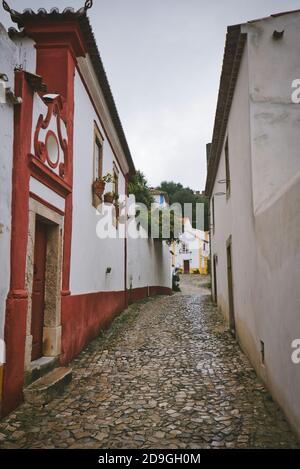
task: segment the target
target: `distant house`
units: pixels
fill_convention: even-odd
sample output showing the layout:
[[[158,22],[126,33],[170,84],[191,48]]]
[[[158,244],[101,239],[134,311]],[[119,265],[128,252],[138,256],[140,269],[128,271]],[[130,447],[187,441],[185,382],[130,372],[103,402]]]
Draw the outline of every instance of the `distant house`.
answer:
[[[294,80],[300,77],[300,10],[275,15],[228,28],[212,142],[208,149],[209,154],[206,193],[210,200],[210,230],[213,297],[226,319],[230,328],[249,357],[258,374],[270,390],[274,398],[281,405],[294,428],[300,433],[300,366],[292,361],[293,341],[300,338],[300,155],[300,105],[291,97],[295,90]]]
[[[24,387],[42,373],[59,365],[66,365],[118,314],[132,301],[150,295],[171,292],[171,261],[168,245],[146,239],[127,239],[127,207],[128,179],[135,169],[85,8],[76,11],[67,8],[61,13],[58,9],[18,12],[11,10],[11,18],[21,29],[10,29],[9,33],[0,25],[0,70],[1,74],[0,133],[1,170],[0,193],[0,397],[2,414],[7,414],[22,401]],[[105,208],[110,214],[109,227],[115,237],[100,237],[98,229]]]
[[[195,273],[199,273],[203,275],[207,275],[208,271],[209,247],[209,233],[199,230],[193,229],[189,219],[184,220],[184,233],[181,235],[178,243],[173,243],[172,251],[173,255],[172,260],[172,264],[181,272],[185,274]]]
[[[159,189],[151,189],[151,193],[153,197],[154,201],[154,204],[162,208],[167,206],[169,203],[169,196],[166,192],[158,190]]]

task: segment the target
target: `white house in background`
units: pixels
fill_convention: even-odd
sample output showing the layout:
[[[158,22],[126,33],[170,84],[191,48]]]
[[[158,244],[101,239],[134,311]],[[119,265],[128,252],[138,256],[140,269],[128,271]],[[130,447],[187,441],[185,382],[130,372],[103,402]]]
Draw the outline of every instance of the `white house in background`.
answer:
[[[169,202],[169,196],[166,192],[158,190],[159,189],[151,189],[151,193],[153,197],[154,201],[154,204],[162,208],[164,208],[168,206]]]
[[[9,34],[0,26],[0,75],[8,80],[5,101],[0,103],[1,178],[0,191],[0,352],[5,340],[6,358],[0,356],[0,400],[2,414],[7,414],[22,401],[24,387],[43,372],[59,364],[65,365],[84,348],[90,340],[133,300],[150,294],[171,293],[170,256],[168,246],[157,241],[127,239],[127,221],[126,202],[128,179],[135,169],[86,11],[84,7],[77,12],[67,8],[61,13],[59,9],[17,12],[11,9],[11,18],[21,30],[10,29]],[[116,238],[101,238],[98,231],[102,210],[108,207],[112,215],[109,226]],[[115,177],[104,186],[102,178],[109,173]],[[114,205],[105,206],[112,194],[114,198]]]
[[[241,346],[246,352],[259,375],[283,409],[292,425],[300,436],[300,365],[294,363],[291,357],[293,340],[300,338],[300,149],[300,104],[295,104],[292,99],[292,85],[295,79],[300,77],[300,10],[275,15],[228,28],[213,135],[209,158],[206,192],[210,199],[211,229],[211,254],[213,295]]]
[[[199,273],[205,275],[208,273],[209,245],[209,233],[199,230],[193,228],[188,217],[184,222],[184,233],[181,235],[178,243],[173,243],[172,251],[173,255],[172,260],[172,264],[182,272],[186,274],[193,273]]]

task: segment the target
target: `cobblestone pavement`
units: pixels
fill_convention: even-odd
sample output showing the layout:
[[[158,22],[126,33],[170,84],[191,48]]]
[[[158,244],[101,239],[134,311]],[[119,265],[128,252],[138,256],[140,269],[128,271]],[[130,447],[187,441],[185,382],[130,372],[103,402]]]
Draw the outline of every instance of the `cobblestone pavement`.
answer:
[[[92,343],[73,363],[73,380],[64,394],[43,407],[38,408],[25,404],[0,423],[0,448],[165,448],[284,447],[297,447],[297,443],[283,415],[258,380],[248,361],[226,329],[219,314],[209,300],[208,291],[199,276],[188,277],[183,279],[183,292],[169,297],[161,297],[131,306],[114,324],[110,331]]]

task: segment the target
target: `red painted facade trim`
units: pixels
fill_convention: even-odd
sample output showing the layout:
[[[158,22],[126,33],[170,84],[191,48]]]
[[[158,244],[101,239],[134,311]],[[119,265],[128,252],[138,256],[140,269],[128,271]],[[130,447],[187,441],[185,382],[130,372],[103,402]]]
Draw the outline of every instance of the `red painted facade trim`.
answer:
[[[67,365],[73,358],[79,354],[90,341],[98,336],[101,329],[108,327],[116,316],[122,312],[127,307],[124,295],[124,291],[109,291],[95,293],[76,295],[72,295],[62,298],[62,346],[61,365]],[[131,290],[131,303],[142,299],[148,297],[148,287],[144,287]],[[172,294],[171,289],[166,287],[152,286],[149,288],[150,296],[161,295],[168,295]]]
[[[102,292],[78,295],[73,295],[62,297],[62,345],[61,364],[63,365],[68,363],[83,350],[87,343],[98,335],[101,329],[108,327],[114,317],[125,309],[124,295],[124,291],[113,292],[109,291],[107,292]]]
[[[36,41],[36,48],[44,47],[43,48],[55,49],[68,48],[72,54],[74,58],[81,56],[85,56],[86,52],[84,42],[78,22],[73,21],[55,22],[53,20],[40,22],[30,21],[30,18],[25,26],[25,33]]]
[[[64,178],[71,189],[65,196],[64,240],[63,247],[62,288],[62,296],[70,295],[70,268],[73,206],[72,196],[73,174],[73,154],[74,98],[74,80],[76,61],[76,56],[85,56],[82,38],[78,24],[74,22],[66,23],[54,23],[52,22],[48,25],[44,23],[30,24],[26,25],[26,32],[37,41],[37,74],[42,76],[47,86],[49,93],[57,93],[62,96],[64,104],[61,115],[66,124],[68,139],[68,157],[65,163],[65,171]]]
[[[56,29],[52,22],[50,29],[45,28],[45,24],[38,23],[32,27],[31,35],[37,42],[37,74],[42,76],[48,87],[48,92],[62,95],[63,108],[61,112],[61,116],[67,124],[68,146],[67,160],[63,179],[51,172],[42,161],[34,156],[28,157],[31,151],[33,103],[33,91],[23,71],[15,71],[15,94],[22,98],[22,105],[15,106],[14,123],[14,136],[12,190],[12,216],[10,292],[8,293],[5,321],[6,362],[4,366],[2,405],[1,412],[4,416],[15,408],[22,400],[24,369],[27,313],[28,309],[28,292],[26,291],[25,280],[29,216],[29,183],[31,174],[53,190],[65,197],[64,238],[62,277],[62,295],[70,294],[69,289],[72,221],[73,141],[74,94],[75,55],[85,55],[79,36],[79,28],[77,23],[64,25],[60,24]],[[66,34],[60,30],[66,26]],[[26,25],[28,33],[31,27]],[[40,33],[36,28],[41,28]]]
[[[135,302],[145,298],[148,297],[160,295],[171,295],[172,293],[172,289],[168,287],[156,286],[144,286],[146,287],[142,287],[128,290],[128,300],[129,304],[131,304]]]
[[[15,106],[14,121],[13,172],[12,181],[12,225],[11,248],[11,266],[10,289],[7,299],[6,308],[4,337],[6,345],[6,361],[4,368],[2,406],[1,413],[5,415],[15,408],[22,400],[25,349],[26,323],[28,304],[28,292],[26,291],[25,278],[28,233],[29,213],[29,182],[30,174],[27,167],[27,155],[30,151],[31,143],[33,92],[22,71],[15,71],[15,93],[23,99],[22,105]]]
[[[62,179],[49,168],[38,158],[34,155],[30,154],[28,155],[31,172],[34,177],[46,186],[51,189],[55,192],[62,197],[65,197],[72,192],[72,187],[66,182]]]
[[[52,210],[60,215],[64,216],[64,211],[61,210],[50,203],[36,194],[32,192],[30,192],[30,197],[38,202]]]

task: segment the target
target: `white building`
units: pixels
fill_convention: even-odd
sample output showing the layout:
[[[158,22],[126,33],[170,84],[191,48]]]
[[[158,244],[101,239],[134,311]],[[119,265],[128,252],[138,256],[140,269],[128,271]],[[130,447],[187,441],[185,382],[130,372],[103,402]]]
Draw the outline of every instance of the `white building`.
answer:
[[[275,15],[228,28],[212,142],[209,159],[206,193],[210,198],[212,274],[213,295],[241,346],[249,357],[257,372],[285,412],[290,422],[300,435],[300,365],[292,362],[293,341],[300,338],[300,160],[300,104],[294,104],[292,97],[294,80],[300,77],[300,11]]]
[[[169,204],[169,198],[168,194],[164,191],[160,191],[159,189],[151,189],[151,193],[153,197],[154,202],[153,203],[157,206],[161,208],[166,208]]]
[[[78,13],[71,9],[34,12],[30,10],[19,13],[11,10],[11,18],[21,29],[8,32],[0,28],[0,74],[6,74],[11,91],[5,91],[6,99],[0,105],[1,176],[0,193],[0,351],[5,340],[6,360],[0,355],[0,397],[2,414],[7,414],[22,401],[25,381],[32,380],[35,372],[46,361],[48,366],[65,365],[120,312],[132,301],[148,295],[171,292],[170,255],[168,247],[163,243],[146,239],[136,240],[127,238],[127,192],[128,179],[135,169],[86,11],[83,7]],[[114,237],[100,237],[102,212],[105,208],[110,215],[108,226]],[[114,177],[104,184],[103,178],[109,174]],[[104,205],[112,197],[114,205]]]
[[[208,273],[209,245],[209,233],[199,230],[193,228],[188,217],[184,223],[184,232],[180,237],[178,243],[173,243],[172,251],[173,253],[172,264],[182,273],[188,274],[191,273],[199,273],[205,275]]]

